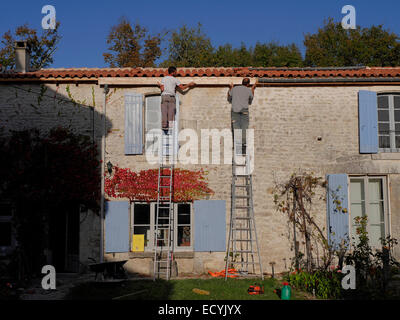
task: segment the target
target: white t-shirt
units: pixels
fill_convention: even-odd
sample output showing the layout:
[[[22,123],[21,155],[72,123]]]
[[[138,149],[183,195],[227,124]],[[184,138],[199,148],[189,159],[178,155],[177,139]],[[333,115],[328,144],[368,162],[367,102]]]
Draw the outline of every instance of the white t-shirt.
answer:
[[[179,80],[174,77],[170,76],[164,76],[161,82],[164,87],[164,92],[163,90],[162,95],[170,95],[175,96],[176,86],[180,85],[181,84]]]

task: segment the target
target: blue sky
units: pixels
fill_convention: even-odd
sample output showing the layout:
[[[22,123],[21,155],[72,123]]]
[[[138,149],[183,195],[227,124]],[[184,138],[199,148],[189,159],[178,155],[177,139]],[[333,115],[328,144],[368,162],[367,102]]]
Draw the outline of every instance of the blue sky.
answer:
[[[338,1],[334,0],[254,0],[250,1],[204,0],[173,0],[163,1],[113,0],[109,1],[97,0],[59,0],[48,0],[44,1],[32,0],[3,0],[1,8],[0,30],[1,34],[10,29],[14,30],[16,26],[26,23],[32,28],[40,29],[43,16],[41,10],[44,5],[50,4],[56,8],[56,19],[61,22],[60,32],[63,37],[55,54],[52,67],[106,67],[102,54],[106,49],[106,37],[112,25],[116,24],[121,16],[148,28],[150,32],[157,32],[168,29],[175,29],[183,25],[194,26],[199,22],[203,25],[203,30],[211,39],[214,47],[228,42],[237,47],[243,42],[247,45],[253,45],[258,41],[264,42],[277,41],[282,44],[295,43],[304,51],[303,43],[304,33],[315,33],[323,24],[324,19],[331,17],[340,22],[344,15],[340,12],[343,6],[349,4],[356,8],[357,25],[364,27],[381,24],[390,31],[400,34],[400,0],[365,1],[359,0]]]

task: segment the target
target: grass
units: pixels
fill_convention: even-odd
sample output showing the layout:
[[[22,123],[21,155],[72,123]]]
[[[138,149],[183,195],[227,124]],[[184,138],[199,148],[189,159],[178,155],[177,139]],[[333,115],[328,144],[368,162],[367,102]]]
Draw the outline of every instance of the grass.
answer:
[[[281,289],[281,283],[275,279],[265,279],[263,282],[256,279],[227,279],[212,279],[180,279],[167,281],[163,280],[151,281],[153,280],[135,280],[119,282],[94,282],[84,283],[71,289],[66,299],[79,300],[108,300],[119,297],[120,300],[221,300],[280,300],[278,294],[274,293],[274,289]],[[264,286],[265,294],[257,295],[249,295],[247,292],[248,287],[256,283],[260,283]],[[306,294],[296,290],[292,290],[292,299],[297,300],[303,300],[308,299]],[[210,295],[202,295],[192,291],[193,288],[209,291]]]

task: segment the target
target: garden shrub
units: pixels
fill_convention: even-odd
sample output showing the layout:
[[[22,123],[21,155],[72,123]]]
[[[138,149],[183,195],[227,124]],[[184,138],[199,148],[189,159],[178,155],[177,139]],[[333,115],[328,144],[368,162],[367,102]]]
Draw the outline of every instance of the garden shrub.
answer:
[[[296,269],[292,272],[287,275],[287,281],[289,281],[292,286],[301,290],[311,293],[320,298],[325,299],[336,299],[340,298],[341,294],[341,282],[342,276],[340,270],[336,268],[330,271],[326,270],[317,270],[310,272],[304,271],[301,269]]]

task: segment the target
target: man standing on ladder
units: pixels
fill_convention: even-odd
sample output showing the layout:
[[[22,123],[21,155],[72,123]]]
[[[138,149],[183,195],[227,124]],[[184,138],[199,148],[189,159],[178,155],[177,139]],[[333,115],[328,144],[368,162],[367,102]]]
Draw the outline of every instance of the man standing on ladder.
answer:
[[[231,116],[233,135],[234,133],[234,157],[232,163],[232,191],[231,213],[228,244],[226,253],[225,280],[227,280],[230,265],[239,267],[238,271],[240,275],[251,276],[258,276],[256,266],[258,265],[259,276],[263,279],[262,264],[257,235],[254,213],[252,178],[251,170],[249,170],[249,156],[246,151],[246,131],[249,126],[249,106],[253,101],[256,84],[250,85],[250,78],[243,78],[242,85],[234,86],[231,82],[227,97],[228,101],[232,104]],[[244,159],[245,163],[237,163],[236,156]],[[241,139],[237,136],[241,133]],[[240,153],[247,156],[242,157]],[[239,171],[235,169],[244,169]]]
[[[236,86],[234,87],[233,83],[230,84],[227,99],[232,105],[231,115],[232,127],[233,131],[236,129],[240,129],[242,133],[241,134],[241,138],[242,154],[246,154],[246,131],[249,125],[249,106],[253,101],[256,84],[250,85],[250,79],[245,77],[242,81],[242,85]],[[233,140],[236,141],[236,139]]]
[[[181,84],[179,80],[175,77],[177,73],[177,68],[173,66],[168,68],[168,75],[163,78],[161,83],[157,82],[162,92],[161,95],[161,102],[162,124],[162,129],[165,131],[172,127],[172,124],[175,118],[176,106],[176,100],[175,96],[177,87],[183,91],[188,88],[192,88],[196,85],[194,81],[190,83],[185,85]]]
[[[174,154],[174,143],[171,143],[172,133],[172,128],[176,133],[179,128],[174,128],[176,108],[176,91],[177,87],[181,90],[194,87],[196,83],[192,82],[186,85],[182,85],[179,80],[175,78],[177,71],[176,67],[168,67],[168,75],[162,79],[162,83],[157,83],[161,90],[161,102],[162,128],[166,135],[162,137],[161,144],[160,160],[158,174],[157,201],[154,250],[154,280],[163,273],[168,281],[170,279],[173,259],[174,237],[174,213],[173,196],[174,192],[173,188]],[[172,152],[170,150],[172,144]]]

